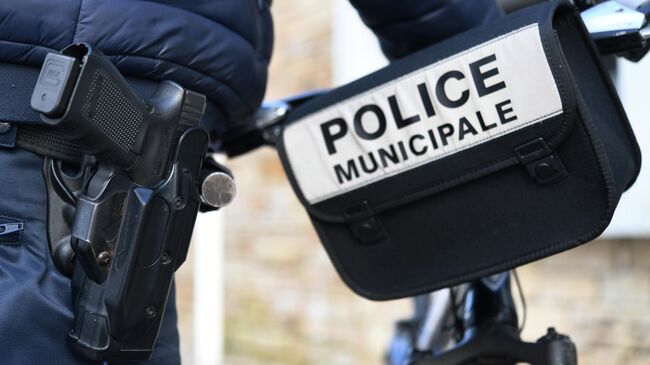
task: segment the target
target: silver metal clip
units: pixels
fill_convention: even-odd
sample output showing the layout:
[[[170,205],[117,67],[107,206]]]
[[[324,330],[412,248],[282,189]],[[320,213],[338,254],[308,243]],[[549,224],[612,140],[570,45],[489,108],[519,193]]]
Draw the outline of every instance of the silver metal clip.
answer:
[[[22,231],[24,227],[23,223],[2,223],[4,224],[0,224],[0,236],[6,235],[20,231]]]

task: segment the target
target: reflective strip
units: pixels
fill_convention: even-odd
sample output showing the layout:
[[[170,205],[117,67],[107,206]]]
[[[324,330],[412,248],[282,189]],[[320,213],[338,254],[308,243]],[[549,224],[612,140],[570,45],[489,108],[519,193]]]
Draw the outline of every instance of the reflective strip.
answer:
[[[562,102],[543,48],[538,25],[533,24],[494,39],[311,114],[291,124],[284,132],[284,143],[288,159],[299,186],[307,201],[312,204],[348,192],[492,140],[562,113]]]

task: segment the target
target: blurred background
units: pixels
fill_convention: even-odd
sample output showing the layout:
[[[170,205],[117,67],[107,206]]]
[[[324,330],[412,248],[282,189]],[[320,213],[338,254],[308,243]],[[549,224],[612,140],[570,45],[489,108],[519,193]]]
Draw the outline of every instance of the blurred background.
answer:
[[[226,162],[235,174],[238,190],[236,201],[221,212],[205,214],[198,221],[189,259],[177,274],[177,293],[183,362],[190,365],[323,364],[332,365],[381,364],[396,320],[410,315],[411,301],[372,302],[355,295],[342,283],[322,248],[302,208],[292,192],[274,151],[266,148]],[[627,193],[605,238],[518,269],[528,304],[528,321],[523,337],[534,342],[550,325],[570,335],[578,347],[580,363],[592,365],[629,365],[650,364],[650,240],[650,170],[645,168],[635,186]],[[386,63],[374,39],[345,0],[274,0],[273,7],[276,42],[266,99],[274,99],[308,90],[344,84]],[[650,128],[646,122],[649,109],[647,87],[650,83],[650,59],[637,66],[621,60],[614,77],[641,145],[650,147]]]

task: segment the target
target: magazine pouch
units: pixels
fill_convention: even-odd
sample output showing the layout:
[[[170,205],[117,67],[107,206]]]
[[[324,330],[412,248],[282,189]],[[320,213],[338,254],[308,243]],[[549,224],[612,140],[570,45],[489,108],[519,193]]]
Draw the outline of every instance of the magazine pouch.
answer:
[[[619,99],[575,8],[565,1],[552,1],[513,13],[492,24],[476,28],[407,57],[365,77],[303,104],[292,112],[279,140],[279,153],[294,190],[307,211],[332,262],[347,285],[363,297],[380,300],[405,297],[438,289],[509,269],[577,246],[598,237],[608,225],[622,193],[633,183],[640,169],[640,151]]]

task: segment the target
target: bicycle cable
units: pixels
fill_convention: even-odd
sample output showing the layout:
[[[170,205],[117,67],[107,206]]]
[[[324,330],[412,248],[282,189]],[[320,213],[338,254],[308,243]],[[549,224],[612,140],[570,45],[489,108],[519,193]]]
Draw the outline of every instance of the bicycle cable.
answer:
[[[468,284],[463,284],[457,286],[448,288],[450,292],[452,311],[453,326],[455,330],[456,341],[460,341],[463,337],[466,330],[464,322],[464,318],[459,317],[459,310],[464,306],[467,299],[468,291]]]
[[[526,324],[527,318],[527,306],[524,293],[522,288],[518,274],[516,270],[512,270],[513,276],[514,276],[521,303],[522,309],[522,321],[520,326],[519,327],[519,333],[521,334]]]

